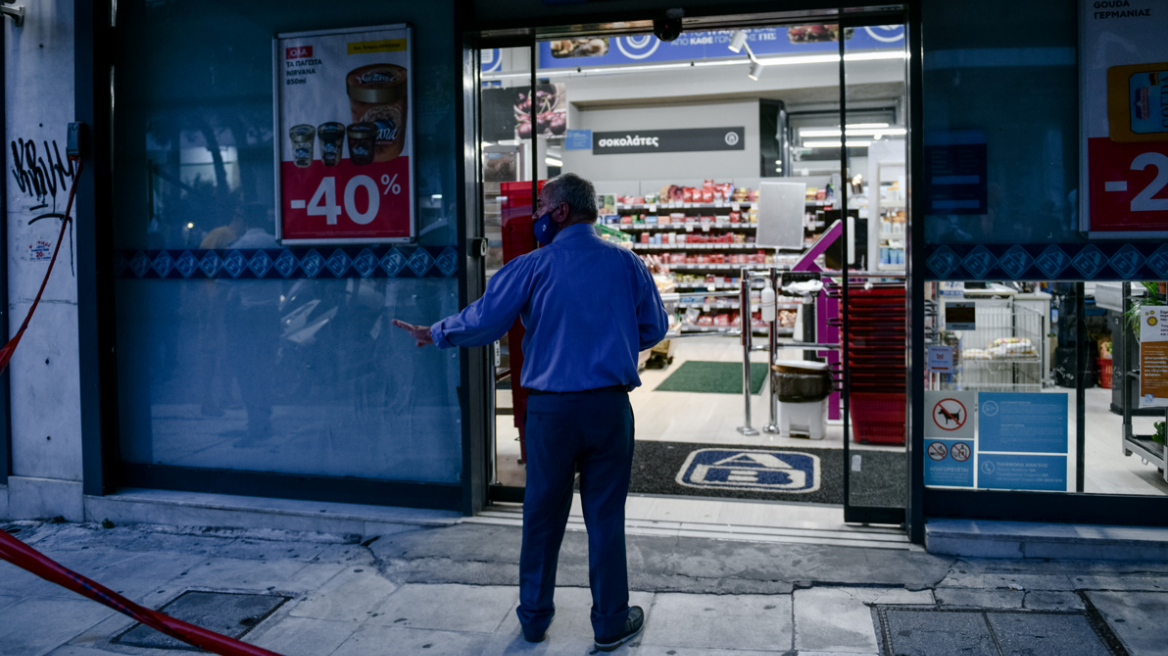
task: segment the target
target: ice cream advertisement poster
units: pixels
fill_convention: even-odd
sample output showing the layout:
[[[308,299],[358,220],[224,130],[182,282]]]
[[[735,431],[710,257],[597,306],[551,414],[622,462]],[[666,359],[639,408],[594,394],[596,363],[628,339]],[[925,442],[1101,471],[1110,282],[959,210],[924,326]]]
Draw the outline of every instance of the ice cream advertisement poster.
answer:
[[[1080,0],[1080,162],[1080,228],[1094,238],[1168,238],[1168,39],[1164,39],[1165,11],[1163,0]]]
[[[273,42],[276,154],[277,235],[284,244],[333,243],[382,243],[411,241],[415,235],[412,151],[411,32],[407,25],[395,25],[370,28],[280,35]]]

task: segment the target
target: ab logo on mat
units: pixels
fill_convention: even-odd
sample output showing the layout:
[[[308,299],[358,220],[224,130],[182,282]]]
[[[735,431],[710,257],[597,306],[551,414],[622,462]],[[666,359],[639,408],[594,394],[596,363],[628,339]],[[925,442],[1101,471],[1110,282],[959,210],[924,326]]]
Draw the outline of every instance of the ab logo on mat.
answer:
[[[765,451],[747,451],[723,449],[700,449],[690,453],[676,478],[677,483],[686,487],[768,491],[790,493],[804,493],[818,490],[820,482],[820,462],[817,456],[801,453]]]

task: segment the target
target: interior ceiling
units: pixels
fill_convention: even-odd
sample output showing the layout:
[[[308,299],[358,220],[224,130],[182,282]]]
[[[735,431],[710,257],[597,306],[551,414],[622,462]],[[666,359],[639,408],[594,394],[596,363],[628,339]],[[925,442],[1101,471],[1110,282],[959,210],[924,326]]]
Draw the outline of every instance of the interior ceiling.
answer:
[[[649,100],[641,98],[614,98],[596,101],[572,102],[580,109],[599,109],[635,106],[691,105],[702,102],[716,102],[728,100],[747,100],[763,98],[781,100],[788,105],[839,104],[839,88],[833,85],[808,88],[746,91],[738,93],[722,93],[706,95],[692,93],[693,89],[686,89],[687,94]],[[847,99],[849,103],[867,103],[878,101],[894,103],[905,94],[905,84],[900,82],[857,84],[849,85]]]

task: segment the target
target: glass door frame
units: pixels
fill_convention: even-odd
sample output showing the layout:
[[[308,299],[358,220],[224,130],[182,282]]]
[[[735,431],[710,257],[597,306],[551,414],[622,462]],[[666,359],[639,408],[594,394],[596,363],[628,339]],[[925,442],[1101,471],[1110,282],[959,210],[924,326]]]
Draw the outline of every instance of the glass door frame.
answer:
[[[844,27],[858,27],[891,24],[889,19],[905,23],[906,45],[919,43],[919,29],[909,29],[910,22],[919,20],[919,8],[906,4],[866,11],[865,4],[858,4],[852,12],[837,5],[829,10],[813,10],[784,12],[780,14],[747,14],[729,15],[715,7],[709,8],[710,15],[687,15],[685,28],[727,29],[763,24],[798,24],[813,21],[837,21]],[[651,12],[641,12],[640,16],[622,15],[626,26],[620,29],[600,30],[602,20],[614,20],[614,15],[579,17],[572,27],[536,27],[541,21],[533,21],[530,26],[515,25],[514,20],[496,32],[485,29],[469,34],[467,41],[477,48],[529,47],[532,53],[531,85],[535,86],[538,73],[535,63],[535,49],[541,39],[570,34],[611,35],[649,32]],[[923,440],[918,440],[911,431],[906,441],[907,479],[906,509],[851,506],[848,502],[847,439],[845,427],[845,468],[844,509],[846,522],[901,524],[915,542],[923,542],[923,516],[919,499],[922,485],[921,468],[915,465],[912,454],[918,453]],[[480,403],[491,409],[490,415],[474,440],[485,451],[487,502],[522,502],[523,488],[491,485],[494,455],[489,452],[495,436],[493,392],[495,379],[491,374],[470,381],[470,396],[484,399]],[[908,59],[909,68],[915,67],[915,75],[910,69],[906,94],[910,100],[909,123],[911,134],[919,118],[920,99],[914,97],[914,92],[919,93],[919,56]],[[481,199],[482,181],[481,165],[474,171],[467,170],[466,185],[468,198]],[[844,42],[840,41],[839,81],[841,100],[841,121],[846,108],[844,80]],[[476,66],[473,76],[467,75],[467,89],[477,96],[481,85],[480,68]],[[481,161],[481,142],[476,137],[471,144],[472,130],[467,129],[467,146],[474,149],[476,162]],[[847,154],[846,149],[841,149],[842,165],[841,180],[845,179]],[[468,117],[468,124],[480,128],[480,116]],[[482,230],[481,207],[473,211],[478,213],[476,230]],[[917,320],[910,314],[910,337]],[[468,231],[472,220],[472,210],[467,209]],[[912,363],[910,359],[908,376],[912,379]],[[848,240],[845,221],[843,240]],[[907,393],[911,409],[911,388]],[[493,373],[493,366],[487,362],[488,369]],[[532,157],[533,163],[538,161],[537,154]],[[848,411],[846,405],[843,412],[846,419]],[[809,7],[818,3],[806,2]],[[909,41],[909,33],[916,35]],[[919,140],[913,136],[913,145]],[[477,99],[471,104],[478,106]]]
[[[911,501],[914,487],[919,486],[923,478],[914,476],[913,454],[919,452],[914,448],[910,420],[905,442],[907,499],[903,508],[852,505],[851,500],[851,459],[850,368],[848,363],[849,295],[849,257],[843,256],[840,291],[841,324],[840,328],[842,405],[843,425],[843,503],[845,523],[878,524],[897,524],[904,527],[913,541],[922,541],[913,537],[912,527],[924,522],[913,522]],[[911,53],[911,46],[909,25],[912,14],[906,10],[893,15],[887,13],[876,16],[843,16],[839,19],[841,34],[839,42],[839,92],[841,188],[838,193],[841,200],[842,234],[841,239],[846,248],[852,244],[852,237],[848,228],[848,201],[850,193],[849,153],[847,143],[847,80],[846,39],[842,38],[843,29],[889,25],[888,18],[897,17],[905,26],[905,54]],[[914,157],[907,151],[906,171],[908,198],[911,199],[912,179],[910,173]],[[913,315],[910,301],[906,298],[908,309],[905,319],[909,324],[908,336],[911,344],[913,332]],[[906,297],[912,292],[913,269],[906,264]],[[906,354],[907,359],[906,381],[913,381],[912,352]],[[910,99],[908,115],[909,139],[914,135],[912,103]],[[911,73],[906,70],[906,96],[911,99],[914,88],[911,83]],[[910,412],[913,390],[906,385],[906,413]],[[873,219],[879,219],[878,207],[874,218],[869,200],[869,222],[868,231],[872,231]],[[872,186],[878,182],[870,180],[869,196],[874,188],[879,203],[879,190]],[[910,207],[906,215],[910,226],[914,223]],[[919,57],[906,58],[906,67],[913,61],[919,61]],[[867,262],[868,271],[873,271],[873,262]],[[911,257],[912,245],[910,241],[907,249]],[[912,141],[905,143],[910,151]]]

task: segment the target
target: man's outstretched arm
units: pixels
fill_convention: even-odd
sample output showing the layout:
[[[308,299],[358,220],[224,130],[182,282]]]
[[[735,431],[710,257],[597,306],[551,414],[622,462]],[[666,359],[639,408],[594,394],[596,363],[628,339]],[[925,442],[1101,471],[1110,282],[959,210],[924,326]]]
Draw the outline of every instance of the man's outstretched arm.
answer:
[[[528,299],[531,287],[531,268],[524,258],[519,258],[500,269],[491,279],[483,296],[459,313],[445,318],[430,326],[410,324],[395,318],[391,323],[410,334],[415,340],[418,347],[434,344],[441,348],[482,346],[500,339],[512,326]]]

